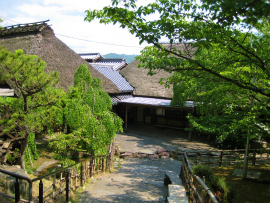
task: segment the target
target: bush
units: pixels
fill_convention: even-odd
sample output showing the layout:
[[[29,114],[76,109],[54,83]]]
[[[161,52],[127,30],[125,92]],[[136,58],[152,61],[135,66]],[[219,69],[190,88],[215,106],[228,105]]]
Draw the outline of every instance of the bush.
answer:
[[[211,175],[212,177],[214,174],[213,170],[210,168],[204,165],[198,164],[200,165],[195,165],[192,170],[193,170],[192,172],[193,174],[198,176],[202,178],[203,178],[204,175],[206,179],[209,179]]]
[[[196,175],[203,179],[203,176],[205,176],[205,183],[209,188],[215,195],[221,203],[222,202],[231,202],[235,195],[234,191],[231,187],[231,186],[226,183],[224,178],[220,177],[215,175],[212,169],[204,165],[197,165],[193,167],[193,172],[192,170],[193,175]]]

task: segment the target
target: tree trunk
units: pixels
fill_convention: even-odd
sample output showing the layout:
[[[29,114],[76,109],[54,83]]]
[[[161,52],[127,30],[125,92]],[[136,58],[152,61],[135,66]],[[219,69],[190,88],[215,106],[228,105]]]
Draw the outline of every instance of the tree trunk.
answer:
[[[25,125],[26,136],[25,137],[22,141],[21,144],[21,168],[25,170],[25,162],[24,158],[25,152],[28,142],[29,136],[29,132],[28,127],[29,126]],[[24,103],[24,110],[25,114],[27,114],[28,108],[27,96],[25,95],[23,95]]]
[[[20,165],[21,163],[21,168],[25,170],[25,162],[24,157],[26,148],[28,143],[29,134],[28,131],[26,137],[22,140],[21,149],[21,161]]]

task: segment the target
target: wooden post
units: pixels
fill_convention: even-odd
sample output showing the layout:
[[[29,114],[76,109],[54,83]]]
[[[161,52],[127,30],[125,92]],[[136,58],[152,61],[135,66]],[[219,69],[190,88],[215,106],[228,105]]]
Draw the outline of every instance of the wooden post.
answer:
[[[205,202],[205,190],[202,190],[201,194],[202,202],[203,203]]]
[[[223,151],[221,151],[220,154],[219,167],[222,167],[222,161],[223,155]]]
[[[198,163],[198,152],[196,152],[195,155],[195,165],[199,164]]]
[[[72,173],[71,171],[70,184],[70,189],[73,190],[73,185],[72,180],[73,178],[72,177]],[[71,170],[72,172],[72,169]]]
[[[192,140],[192,130],[190,128],[189,133],[189,142],[193,141]],[[189,128],[193,127],[192,126],[189,121]]]
[[[253,156],[252,165],[255,166],[256,160],[256,153],[254,149],[253,152]]]
[[[210,167],[210,155],[211,155],[210,151],[207,153],[208,157],[208,167]]]
[[[56,174],[53,174],[53,185],[52,198],[52,202],[54,203],[55,201],[55,193],[56,185],[55,187],[56,182],[55,184],[56,180]]]
[[[127,131],[127,106],[126,104],[125,111],[125,131]]]
[[[86,165],[86,170],[85,168],[86,172],[86,176],[88,180],[89,176],[89,162],[87,160]]]
[[[77,188],[77,180],[78,172],[78,168],[76,164],[76,169],[75,182],[75,188]]]
[[[232,153],[230,151],[229,161],[229,165],[231,165],[231,159]]]
[[[81,180],[80,183],[82,187],[83,185],[83,163],[81,163],[81,173],[80,171]]]
[[[66,174],[66,202],[69,202],[69,198],[70,186],[70,169],[67,169]]]
[[[94,158],[90,158],[90,176],[91,178],[93,174],[91,173],[93,173],[92,170],[92,159]]]
[[[103,155],[102,160],[102,171],[104,174],[105,170],[105,160]]]

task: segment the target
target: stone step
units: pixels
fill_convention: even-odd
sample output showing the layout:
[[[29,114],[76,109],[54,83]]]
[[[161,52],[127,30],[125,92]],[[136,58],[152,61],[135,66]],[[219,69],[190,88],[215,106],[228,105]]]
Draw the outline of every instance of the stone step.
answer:
[[[167,202],[170,203],[188,203],[186,196],[186,192],[185,191],[184,186],[180,185],[171,185],[171,183],[168,187],[168,193]]]
[[[172,171],[167,171],[165,172],[165,176],[166,182],[170,183],[168,184],[177,185],[182,185],[182,181],[179,176],[180,172],[178,175],[176,172]]]

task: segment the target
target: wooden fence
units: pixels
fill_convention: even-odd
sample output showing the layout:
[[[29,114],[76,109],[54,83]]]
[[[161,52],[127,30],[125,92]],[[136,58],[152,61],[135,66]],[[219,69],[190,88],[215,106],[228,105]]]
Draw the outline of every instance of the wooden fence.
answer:
[[[181,173],[183,173],[183,184],[187,192],[189,202],[199,202],[203,203],[208,202],[218,203],[217,199],[215,197],[208,187],[205,184],[203,180],[201,180],[201,178],[197,176],[192,174],[192,168],[190,163],[188,159],[187,153],[185,152],[182,157],[182,168]]]
[[[187,152],[187,155],[191,164],[205,164],[209,166],[210,167],[221,167],[225,165],[233,165],[242,164],[244,160],[245,153],[245,149],[237,149],[235,150],[211,151],[206,152],[204,151]],[[270,160],[270,149],[250,149],[249,152],[249,165],[254,165],[252,166],[259,165],[269,162]]]
[[[214,195],[207,186],[201,178],[197,176],[192,174],[192,165],[202,164],[206,164],[210,167],[221,167],[224,165],[231,165],[242,164],[244,160],[244,156],[245,150],[243,149],[238,149],[236,150],[212,151],[204,152],[206,151],[183,152],[182,157],[182,169],[181,171],[183,175],[183,183],[188,194],[189,202],[199,202],[203,203],[208,202],[214,202],[214,203],[218,202]],[[250,149],[249,152],[249,164],[254,166],[255,165],[259,165],[270,162],[269,153],[270,155],[270,149]]]
[[[33,203],[37,202],[41,203],[54,202],[59,195],[65,193],[65,199],[68,203],[70,199],[70,191],[75,190],[80,186],[84,186],[87,180],[94,175],[105,171],[106,169],[111,170],[113,162],[114,143],[110,146],[110,150],[107,155],[99,156],[92,156],[80,162],[70,166],[63,168],[51,173],[31,180],[27,177],[21,176],[17,174],[7,171],[0,169],[1,173],[7,174],[16,178],[15,185],[15,196],[14,196],[0,192],[0,195],[10,198],[15,199],[15,203],[20,202],[26,202]],[[28,181],[29,185],[29,191],[28,200],[21,198],[20,191],[20,180],[24,180]],[[33,184],[35,181],[39,181],[38,188],[39,186],[39,194],[37,197],[33,197],[33,190],[32,192]],[[52,179],[52,183],[44,189],[44,179],[49,177]]]

